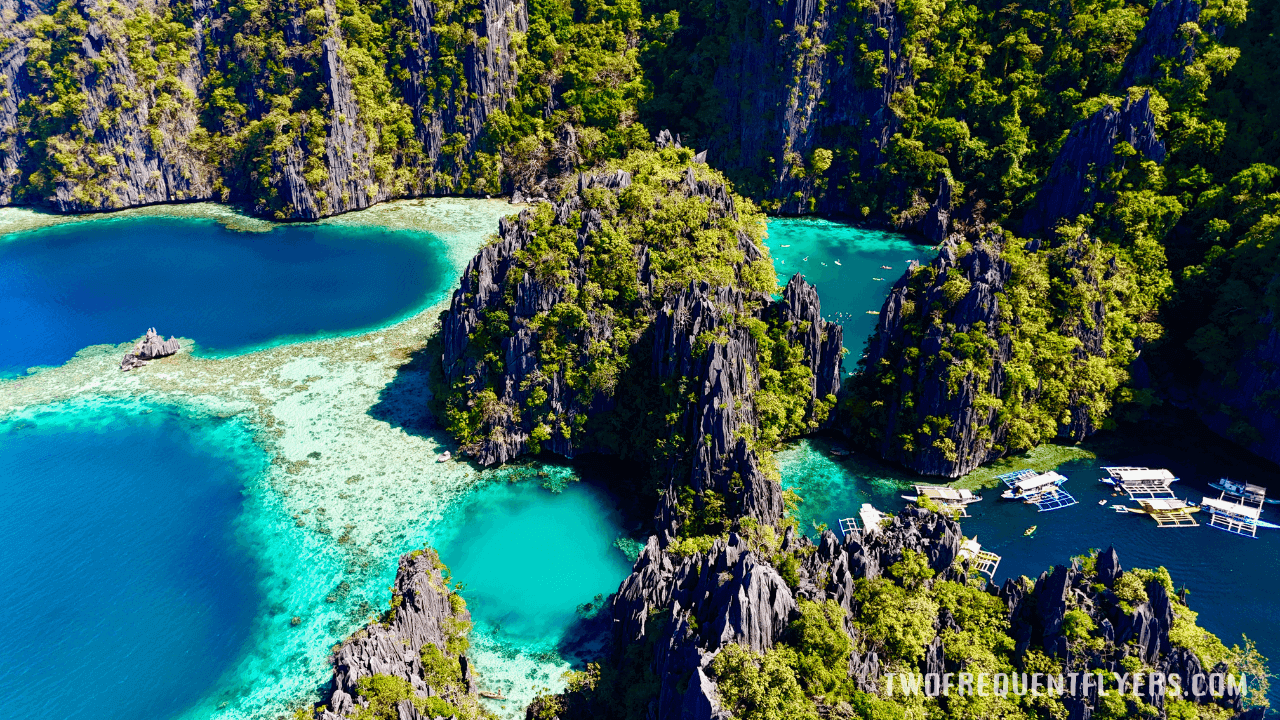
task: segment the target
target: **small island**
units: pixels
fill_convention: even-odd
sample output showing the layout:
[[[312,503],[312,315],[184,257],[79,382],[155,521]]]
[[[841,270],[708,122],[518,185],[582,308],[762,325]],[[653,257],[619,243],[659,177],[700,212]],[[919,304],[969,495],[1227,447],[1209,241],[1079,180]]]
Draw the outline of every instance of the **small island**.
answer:
[[[179,341],[173,337],[167,340],[158,335],[155,328],[149,328],[144,337],[136,344],[132,350],[124,355],[120,365],[121,371],[127,371],[145,366],[148,361],[173,355],[179,352],[181,348]]]

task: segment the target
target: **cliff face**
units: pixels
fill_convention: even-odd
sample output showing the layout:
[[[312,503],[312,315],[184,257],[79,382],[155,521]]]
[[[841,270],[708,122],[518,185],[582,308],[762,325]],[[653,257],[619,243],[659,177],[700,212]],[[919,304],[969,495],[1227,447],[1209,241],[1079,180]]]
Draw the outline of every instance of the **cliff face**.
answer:
[[[815,170],[814,149],[831,147],[831,138],[838,136],[849,152],[836,159],[829,175],[843,177],[855,171],[873,175],[889,139],[899,128],[899,118],[888,106],[893,95],[912,84],[911,64],[901,48],[905,27],[894,0],[873,0],[860,9],[854,3],[816,3],[803,0],[770,1],[750,0],[739,25],[719,29],[729,46],[728,58],[715,71],[714,86],[720,95],[720,121],[724,130],[708,138],[711,159],[728,172],[742,170],[768,179],[764,196],[779,202],[780,213],[851,213],[848,193],[827,192],[816,205],[810,203],[827,168]]]
[[[1226,663],[1205,668],[1197,654],[1185,647],[1175,646],[1169,637],[1180,604],[1170,596],[1171,588],[1154,578],[1142,583],[1141,600],[1130,604],[1117,597],[1122,569],[1114,547],[1097,555],[1092,572],[1075,564],[1070,567],[1059,565],[1041,574],[1032,586],[1009,578],[996,593],[1009,609],[1011,635],[1016,643],[1015,652],[1020,656],[1033,647],[1043,648],[1048,657],[1063,659],[1093,671],[1123,672],[1122,660],[1129,655],[1164,674],[1176,673],[1182,680],[1187,700],[1202,705],[1216,705],[1236,713],[1235,717],[1262,717],[1262,710],[1245,711],[1239,690],[1214,697],[1204,690],[1193,691],[1191,678],[1205,673],[1229,673]],[[1082,609],[1090,618],[1105,644],[1102,649],[1090,650],[1071,640],[1065,619],[1071,609]],[[1102,705],[1096,687],[1090,692],[1062,699],[1070,716],[1088,718]],[[1158,709],[1165,710],[1166,697],[1150,698]]]
[[[22,156],[21,146],[17,143],[18,131],[19,87],[25,80],[23,70],[27,55],[27,42],[29,35],[24,23],[37,9],[35,5],[21,0],[0,0],[0,18],[5,19],[0,31],[0,90],[0,139],[0,206],[13,202],[13,190],[20,172],[19,166]]]
[[[1151,10],[1135,48],[1126,60],[1124,71],[1119,87],[1125,88],[1151,80],[1158,72],[1158,64],[1161,59],[1172,59],[1182,66],[1190,65],[1194,60],[1196,52],[1193,38],[1180,32],[1186,23],[1198,24],[1201,16],[1201,5],[1195,0],[1159,0]],[[1219,37],[1225,29],[1220,25],[1213,24],[1201,29]]]
[[[19,202],[69,212],[105,210],[153,203],[213,199],[249,202],[257,213],[284,219],[310,219],[364,207],[397,196],[463,192],[502,192],[497,168],[476,170],[478,145],[486,118],[511,98],[516,81],[513,42],[528,26],[524,2],[490,0],[441,12],[428,0],[418,0],[379,28],[359,4],[340,11],[331,0],[293,4],[265,3],[219,7],[179,0],[154,6],[130,1],[103,6],[88,2],[51,7],[6,0],[0,39],[0,204]]]
[[[901,381],[886,410],[887,425],[876,436],[878,454],[922,473],[955,477],[1000,455],[991,447],[1003,440],[999,427],[992,431],[997,408],[978,404],[979,395],[998,397],[1003,394],[1004,365],[1011,357],[1010,338],[998,335],[1001,295],[1012,273],[1011,265],[1000,257],[1001,243],[990,235],[961,257],[956,242],[947,242],[931,264],[936,278],[932,284],[913,292],[911,269],[895,283],[882,309],[875,334],[869,342],[865,364],[868,369],[887,363],[896,370]],[[951,335],[976,330],[994,341],[989,370],[984,373],[966,373],[957,385],[949,373],[933,372],[925,368],[936,359]],[[921,419],[927,416],[948,418],[951,422],[943,436],[919,446],[902,444],[899,435],[915,435]],[[926,317],[940,311],[943,322],[930,324],[918,341],[919,353],[911,358],[901,348],[917,343],[907,325],[911,316]],[[944,283],[959,276],[968,284],[968,291],[952,305]]]
[[[951,237],[928,267],[909,269],[890,291],[858,375],[847,380],[849,395],[843,405],[846,432],[882,457],[924,474],[957,477],[995,458],[1057,437],[1078,440],[1098,430],[1109,406],[1111,394],[1127,377],[1126,365],[1135,356],[1132,344],[1118,331],[1130,321],[1113,303],[1128,271],[1101,244],[1082,236],[1059,248],[1008,248],[999,233],[989,230],[970,242]],[[1048,296],[1051,282],[1061,282],[1066,295]]]
[[[0,28],[0,72],[6,92],[0,102],[0,203],[36,202],[60,211],[78,212],[212,197],[214,173],[202,154],[191,146],[198,127],[196,98],[204,74],[201,62],[202,36],[209,22],[207,3],[188,6],[189,18],[181,30],[161,25],[162,8],[152,12],[139,3],[124,2],[115,10],[97,7],[44,9],[34,3],[13,3],[2,9],[5,21]]]
[[[401,559],[393,590],[392,610],[384,621],[371,623],[340,645],[333,654],[333,677],[323,706],[328,708],[317,715],[318,720],[342,720],[356,716],[373,702],[386,705],[376,710],[391,711],[402,720],[434,717],[437,712],[425,712],[422,701],[435,697],[452,709],[473,707],[478,703],[468,659],[457,650],[465,647],[465,633],[470,627],[470,615],[458,601],[451,598],[438,556],[431,549],[406,554]],[[367,683],[376,676],[395,680],[382,686],[398,687],[401,691],[389,698],[383,689],[371,689]]]
[[[805,433],[822,425],[839,387],[842,328],[822,319],[816,290],[799,276],[792,278],[776,302],[741,279],[762,271],[772,275],[772,263],[738,222],[733,199],[721,182],[697,178],[692,164],[661,186],[672,193],[662,206],[683,202],[707,215],[686,232],[706,232],[724,223],[721,277],[733,284],[717,285],[702,279],[676,284],[671,263],[687,238],[650,243],[647,231],[639,233],[636,244],[609,250],[624,276],[611,278],[620,288],[612,304],[592,301],[607,294],[598,284],[602,244],[646,220],[628,218],[610,209],[630,203],[633,176],[626,170],[582,176],[562,200],[500,222],[498,238],[469,263],[443,323],[441,370],[454,405],[455,427],[468,434],[462,447],[484,465],[506,462],[526,452],[545,450],[571,457],[584,452],[632,454],[656,462],[670,483],[658,515],[664,543],[675,537],[682,513],[675,500],[680,487],[716,492],[729,500],[731,512],[772,524],[782,513],[781,488],[763,475],[756,447],[761,419],[756,408],[763,380],[782,347],[805,384],[795,388],[809,424],[797,430]],[[560,234],[563,263],[555,273],[538,271],[549,250],[539,243]],[[613,432],[608,428],[620,418],[635,418]],[[675,275],[699,274],[704,269],[691,266]],[[665,456],[653,457],[656,447],[668,448]]]
[[[1125,141],[1140,157],[1158,162],[1164,161],[1165,147],[1155,134],[1155,117],[1150,105],[1151,96],[1149,91],[1137,102],[1126,100],[1119,109],[1108,105],[1074,126],[1058,154],[1046,178],[1037,193],[1035,205],[1024,218],[1021,229],[1022,235],[1039,236],[1050,230],[1061,220],[1073,221],[1079,214],[1092,214],[1095,203],[1106,201],[1111,195],[1107,189],[1109,174],[1123,171],[1127,159],[1116,154],[1116,142]]]
[[[415,0],[412,4],[412,26],[419,39],[410,52],[410,75],[406,89],[406,100],[412,108],[417,136],[423,147],[430,167],[428,174],[432,186],[444,192],[459,186],[464,163],[458,159],[474,157],[487,119],[496,110],[502,110],[513,94],[517,80],[517,69],[513,47],[514,34],[528,32],[527,4],[518,0],[483,0],[479,7],[480,21],[466,27],[478,40],[466,45],[460,57],[460,78],[464,92],[450,93],[440,88],[438,80],[442,65],[453,60],[442,47],[442,37],[435,27],[436,5],[430,0]],[[487,188],[492,195],[501,192],[501,186]],[[451,137],[450,146],[446,151],[446,139]]]

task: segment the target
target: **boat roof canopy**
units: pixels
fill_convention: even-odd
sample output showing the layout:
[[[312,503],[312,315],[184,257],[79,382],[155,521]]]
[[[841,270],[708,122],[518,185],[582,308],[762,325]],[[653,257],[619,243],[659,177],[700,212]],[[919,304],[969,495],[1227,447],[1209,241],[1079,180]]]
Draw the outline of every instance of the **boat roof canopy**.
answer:
[[[976,500],[976,496],[969,489],[961,489],[945,486],[923,485],[914,486],[917,493],[934,500],[953,501],[967,501]]]
[[[1204,506],[1217,509],[1228,514],[1248,518],[1255,521],[1259,519],[1262,511],[1261,508],[1247,506],[1240,503],[1230,502],[1225,500],[1210,498],[1204,498],[1203,503]]]
[[[1181,499],[1173,498],[1159,498],[1155,499],[1144,499],[1138,501],[1140,505],[1149,510],[1162,511],[1170,511],[1183,509],[1187,507],[1187,503]]]
[[[1107,468],[1112,477],[1122,482],[1141,482],[1164,481],[1173,481],[1178,479],[1168,469],[1128,468]]]
[[[1047,485],[1065,481],[1067,478],[1054,471],[1049,471],[1042,474],[1029,477],[1018,481],[1015,485],[1016,489],[1023,492],[1043,487]]]

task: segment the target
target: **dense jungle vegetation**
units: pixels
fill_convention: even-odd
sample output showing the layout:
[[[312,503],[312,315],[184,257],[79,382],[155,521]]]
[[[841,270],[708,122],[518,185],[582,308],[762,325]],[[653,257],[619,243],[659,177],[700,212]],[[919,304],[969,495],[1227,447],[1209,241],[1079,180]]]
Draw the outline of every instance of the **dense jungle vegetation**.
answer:
[[[668,298],[698,284],[741,291],[742,307],[710,319],[691,349],[696,361],[735,332],[750,336],[760,371],[754,405],[755,426],[743,428],[754,448],[766,454],[784,439],[810,432],[827,419],[835,397],[807,401],[812,374],[801,347],[785,337],[790,324],[765,309],[779,289],[771,258],[763,247],[764,217],[747,198],[727,194],[732,213],[709,197],[688,192],[689,179],[712,188],[724,188],[724,176],[703,164],[692,164],[692,150],[671,147],[656,151],[636,150],[604,169],[630,173],[630,186],[618,192],[600,186],[566,194],[575,209],[562,219],[550,202],[536,205],[525,225],[532,238],[517,252],[501,286],[502,301],[485,311],[481,324],[470,333],[463,360],[479,368],[447,385],[436,385],[436,411],[465,449],[505,430],[490,419],[510,416],[530,426],[530,450],[535,452],[555,437],[650,463],[655,480],[669,473],[669,464],[684,458],[690,440],[685,409],[695,397],[694,378],[677,375],[658,378],[652,373],[653,325]],[[536,335],[538,370],[519,387],[517,407],[498,407],[507,369],[503,347],[520,328]],[[525,277],[536,283],[538,293],[556,293],[555,305],[528,316],[517,310]],[[595,217],[596,232],[583,234],[588,215]],[[743,249],[744,238],[761,254],[749,258]],[[611,403],[607,412],[588,413],[590,406]],[[719,527],[723,518],[703,524]]]
[[[1050,675],[1089,672],[1096,662],[1114,660],[1125,677],[1155,670],[1136,655],[1106,638],[1102,622],[1113,623],[1160,588],[1172,595],[1174,582],[1165,568],[1129,570],[1109,582],[1098,581],[1095,553],[1073,558],[1073,566],[1083,573],[1093,604],[1071,606],[1062,623],[1069,659],[1051,656],[1035,644],[1019,653],[1005,601],[980,588],[978,581],[937,578],[922,554],[908,549],[901,560],[876,578],[855,580],[856,613],[851,617],[837,602],[799,600],[798,617],[789,624],[781,642],[762,654],[732,643],[725,646],[708,665],[724,707],[736,720],[814,720],[821,718],[901,720],[908,718],[1060,718],[1068,715],[1059,695],[1014,687],[1009,692],[932,697],[897,686],[892,696],[864,691],[847,672],[851,656],[877,652],[883,673],[916,673],[932,643],[941,638],[946,666],[964,668],[964,672],[1017,675],[1035,673]],[[531,716],[541,720],[595,717],[642,720],[662,680],[647,672],[655,648],[636,644],[619,670],[595,665],[571,675],[569,692],[536,702]],[[1172,647],[1189,649],[1206,669],[1223,664],[1228,670],[1258,678],[1265,693],[1265,662],[1251,643],[1229,647],[1197,624],[1197,614],[1173,598]],[[1115,677],[1106,676],[1108,695],[1100,698],[1092,716],[1104,720],[1162,717],[1147,698],[1119,692]],[[1165,697],[1167,717],[1188,720],[1232,717],[1231,712],[1213,705],[1196,705],[1184,697]],[[1017,582],[1033,595],[1037,582],[1024,577]]]
[[[1015,247],[1030,233],[1054,244],[1060,232],[1026,221],[1044,209],[1040,192],[1073,127],[1108,107],[1149,94],[1162,156],[1150,158],[1119,142],[1114,161],[1086,178],[1092,205],[1062,223],[1101,242],[1134,289],[1121,299],[1125,341],[1144,354],[1152,378],[1135,388],[1120,357],[1090,375],[1095,427],[1161,402],[1171,384],[1193,388],[1203,376],[1228,387],[1255,368],[1245,356],[1267,338],[1280,298],[1276,219],[1276,7],[1239,0],[1212,0],[1154,51],[1145,33],[1156,0],[1036,0],[1017,4],[984,0],[823,1],[813,7],[742,0],[537,0],[500,7],[510,28],[522,6],[528,28],[490,37],[496,18],[475,0],[434,3],[429,35],[414,21],[414,4],[369,0],[288,4],[267,0],[216,0],[203,21],[187,0],[147,9],[119,2],[92,7],[65,0],[0,38],[5,47],[26,43],[26,60],[2,92],[19,97],[13,128],[0,141],[0,165],[11,161],[14,200],[34,203],[62,192],[81,204],[110,207],[119,203],[117,171],[149,153],[180,160],[185,175],[209,174],[213,197],[246,202],[264,214],[286,214],[284,167],[296,166],[302,183],[315,189],[319,210],[350,207],[352,182],[374,198],[443,193],[490,194],[525,188],[651,147],[655,131],[670,127],[689,147],[713,149],[709,160],[764,210],[817,211],[887,227],[916,228],[944,175],[953,186],[955,231],[997,222]],[[1030,294],[1051,328],[1071,315],[1043,297],[1050,275],[1020,273],[1015,284]],[[1063,422],[1057,407],[1038,407],[1018,447],[1058,434]],[[332,191],[323,189],[347,150],[352,147],[357,178]],[[1252,431],[1243,415],[1231,432],[1246,440]],[[1036,365],[1068,365],[1056,350]],[[1274,409],[1277,398],[1262,394],[1254,402]],[[477,69],[492,87],[475,87]]]

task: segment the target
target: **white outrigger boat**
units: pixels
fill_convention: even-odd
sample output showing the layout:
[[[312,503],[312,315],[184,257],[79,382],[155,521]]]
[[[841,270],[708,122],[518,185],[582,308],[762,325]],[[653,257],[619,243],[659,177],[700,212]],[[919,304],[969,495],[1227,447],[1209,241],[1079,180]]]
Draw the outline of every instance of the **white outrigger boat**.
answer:
[[[1217,499],[1204,497],[1201,507],[1210,514],[1209,526],[1246,537],[1256,537],[1257,528],[1278,529],[1280,525],[1261,520],[1263,497],[1258,495],[1246,496],[1233,500],[1227,498],[1225,492]]]
[[[1042,512],[1064,508],[1077,504],[1076,499],[1060,487],[1069,479],[1053,470],[1038,474],[1035,470],[1026,469],[998,476],[1008,489],[1000,495],[1004,499],[1017,500],[1034,505]]]
[[[1222,477],[1219,481],[1209,484],[1212,488],[1238,498],[1252,498],[1256,496],[1261,497],[1266,504],[1280,504],[1280,500],[1265,497],[1267,489],[1245,482],[1238,482]]]
[[[921,497],[925,498],[939,506],[942,510],[967,517],[966,506],[983,500],[980,496],[967,489],[960,489],[947,486],[923,485],[913,485],[916,495],[902,495],[902,499],[912,502],[918,502]]]

